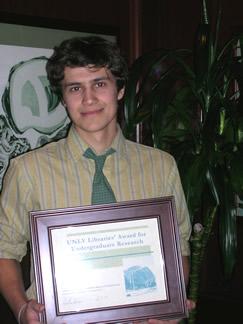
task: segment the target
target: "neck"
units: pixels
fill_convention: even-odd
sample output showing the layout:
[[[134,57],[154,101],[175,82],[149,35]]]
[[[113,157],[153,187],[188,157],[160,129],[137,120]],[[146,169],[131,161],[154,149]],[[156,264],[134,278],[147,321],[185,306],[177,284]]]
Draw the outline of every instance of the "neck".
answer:
[[[117,127],[115,125],[115,128],[113,132],[106,131],[94,132],[95,133],[90,132],[89,134],[80,134],[79,132],[80,137],[92,148],[95,153],[99,155],[100,154],[110,147],[116,135],[117,131]]]

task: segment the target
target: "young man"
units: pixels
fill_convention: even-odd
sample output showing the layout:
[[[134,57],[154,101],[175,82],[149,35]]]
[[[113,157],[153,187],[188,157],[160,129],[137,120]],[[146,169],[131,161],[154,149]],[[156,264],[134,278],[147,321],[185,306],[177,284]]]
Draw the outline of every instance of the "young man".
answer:
[[[72,122],[68,137],[13,159],[5,176],[0,203],[0,291],[6,299],[19,321],[24,324],[39,324],[38,315],[45,307],[35,301],[36,296],[32,274],[30,287],[25,293],[23,285],[19,263],[26,252],[26,244],[30,238],[28,216],[28,212],[32,210],[40,210],[112,202],[107,198],[102,201],[93,197],[93,181],[95,173],[95,162],[87,152],[98,155],[107,155],[104,164],[103,170],[108,186],[111,190],[115,201],[123,201],[150,198],[171,195],[175,196],[180,234],[180,238],[185,276],[187,281],[188,273],[189,238],[191,229],[188,214],[177,168],[174,159],[168,154],[159,150],[128,141],[123,136],[117,122],[118,101],[123,97],[127,71],[127,66],[118,49],[115,45],[99,37],[88,37],[71,39],[63,42],[60,46],[55,48],[52,57],[48,60],[47,67],[48,77],[53,90],[59,94]],[[150,320],[150,323],[168,323],[166,321]],[[177,321],[167,321],[171,323],[177,323]],[[109,149],[112,154],[106,154]]]

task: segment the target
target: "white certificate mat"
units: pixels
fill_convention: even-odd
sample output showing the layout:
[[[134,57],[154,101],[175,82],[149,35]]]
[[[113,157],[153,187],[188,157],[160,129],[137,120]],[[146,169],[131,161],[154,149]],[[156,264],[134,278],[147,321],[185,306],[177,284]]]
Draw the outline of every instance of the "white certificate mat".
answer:
[[[165,300],[167,297],[165,282],[164,262],[162,258],[157,218],[145,219],[118,222],[88,226],[79,227],[75,226],[62,228],[52,229],[51,234],[53,253],[57,303],[59,307],[59,312],[76,311],[121,305],[133,304],[153,301]]]

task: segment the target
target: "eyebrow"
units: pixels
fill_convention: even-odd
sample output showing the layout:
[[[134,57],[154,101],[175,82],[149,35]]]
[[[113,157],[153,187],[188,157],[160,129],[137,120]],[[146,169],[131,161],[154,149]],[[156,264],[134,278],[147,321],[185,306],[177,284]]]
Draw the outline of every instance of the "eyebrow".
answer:
[[[106,76],[101,76],[103,77],[99,77],[89,80],[88,83],[94,83],[102,81],[110,80],[110,77]],[[76,81],[70,81],[72,82],[67,82],[63,83],[63,86],[64,88],[72,86],[79,86],[83,83],[82,82]]]

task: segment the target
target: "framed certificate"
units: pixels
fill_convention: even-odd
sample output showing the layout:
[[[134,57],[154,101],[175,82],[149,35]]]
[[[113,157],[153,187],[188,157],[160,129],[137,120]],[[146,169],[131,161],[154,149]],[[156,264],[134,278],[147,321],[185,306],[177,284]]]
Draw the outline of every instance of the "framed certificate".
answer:
[[[165,197],[110,204],[30,212],[31,241],[32,245],[38,301],[45,304],[45,312],[40,319],[45,323],[69,324],[76,323],[115,323],[154,318],[169,319],[187,317],[186,298],[174,201],[173,197]]]

